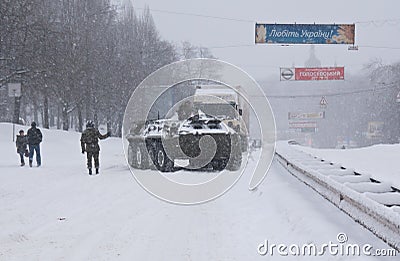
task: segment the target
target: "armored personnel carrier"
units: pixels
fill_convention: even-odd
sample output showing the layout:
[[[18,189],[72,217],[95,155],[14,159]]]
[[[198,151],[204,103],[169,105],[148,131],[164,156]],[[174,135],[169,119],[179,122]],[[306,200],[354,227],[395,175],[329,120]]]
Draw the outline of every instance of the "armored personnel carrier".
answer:
[[[157,169],[162,172],[169,172],[181,169],[187,169],[196,170],[200,169],[220,171],[225,169],[235,171],[240,168],[242,161],[241,139],[240,134],[225,124],[222,120],[198,110],[198,113],[182,121],[175,119],[163,119],[134,124],[130,132],[126,137],[129,143],[128,152],[128,162],[133,168],[142,169]]]

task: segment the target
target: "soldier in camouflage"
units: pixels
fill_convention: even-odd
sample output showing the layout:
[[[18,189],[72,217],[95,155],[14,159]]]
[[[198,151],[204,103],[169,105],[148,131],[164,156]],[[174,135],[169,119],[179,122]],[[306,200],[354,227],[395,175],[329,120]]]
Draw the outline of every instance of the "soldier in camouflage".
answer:
[[[99,156],[100,148],[98,143],[99,139],[102,140],[107,138],[111,136],[110,132],[107,132],[107,134],[103,135],[99,132],[99,130],[94,127],[94,123],[92,121],[88,121],[86,125],[86,130],[82,133],[80,141],[81,142],[82,154],[87,153],[87,166],[89,171],[89,175],[92,175],[92,158],[94,159],[94,163],[96,171],[96,174],[99,174]]]

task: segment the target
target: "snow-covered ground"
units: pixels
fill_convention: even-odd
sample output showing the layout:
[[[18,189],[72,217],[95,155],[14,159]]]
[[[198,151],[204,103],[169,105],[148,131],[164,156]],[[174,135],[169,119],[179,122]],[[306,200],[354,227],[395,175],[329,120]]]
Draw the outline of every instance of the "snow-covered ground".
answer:
[[[300,182],[274,161],[265,181],[256,191],[250,192],[248,188],[249,176],[245,174],[237,184],[223,196],[206,204],[191,206],[178,206],[161,201],[148,194],[134,180],[125,162],[121,140],[115,137],[101,142],[101,175],[88,176],[85,166],[85,156],[80,153],[79,133],[43,130],[44,140],[42,146],[42,166],[38,168],[21,167],[12,140],[12,125],[0,123],[0,201],[0,260],[270,260],[269,256],[260,256],[257,252],[258,245],[266,240],[271,244],[326,244],[331,241],[337,244],[336,235],[341,232],[345,232],[351,244],[370,244],[376,249],[389,247],[312,190]],[[321,260],[366,260],[366,257],[332,256],[327,253]],[[182,171],[171,175],[186,175]],[[275,251],[273,259],[281,257]],[[288,258],[296,260],[300,257]]]
[[[400,144],[389,145],[387,144],[381,144],[363,148],[351,149],[316,149],[308,147],[298,146],[293,146],[303,151],[336,163],[339,163],[348,168],[352,168],[361,173],[370,175],[374,178],[381,181],[390,183],[400,189],[400,167],[399,163],[400,153]]]

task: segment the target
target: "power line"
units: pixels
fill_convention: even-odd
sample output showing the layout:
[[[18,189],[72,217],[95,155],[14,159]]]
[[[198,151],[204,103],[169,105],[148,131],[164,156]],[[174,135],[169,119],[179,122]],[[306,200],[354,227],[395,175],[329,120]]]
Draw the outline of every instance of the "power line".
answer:
[[[251,20],[241,19],[225,17],[215,16],[200,14],[192,13],[180,12],[164,10],[156,9],[148,9],[152,12],[157,12],[171,14],[188,16],[192,16],[196,17],[207,18],[232,21],[238,22],[255,23],[257,23],[255,21]],[[147,8],[135,8],[140,10],[144,10]]]
[[[212,49],[229,48],[247,47],[253,47],[258,46],[255,44],[239,44],[235,45],[233,45],[211,46],[206,48]],[[298,46],[302,44],[299,44],[282,44],[278,43],[276,44],[269,44],[270,46],[281,47],[285,47]]]
[[[226,17],[207,15],[196,13],[181,12],[165,10],[148,8],[149,11],[155,12],[171,14],[178,15],[190,16],[215,19],[232,21],[239,22],[252,23],[256,23],[256,21],[247,19],[234,18],[230,17]],[[354,22],[354,24],[362,24],[380,26],[388,24],[396,25],[400,24],[400,19],[395,18],[397,19],[378,19],[374,20],[360,21]],[[141,10],[145,10],[147,8],[135,7],[135,9]]]
[[[230,45],[220,46],[216,46],[206,47],[209,49],[218,49],[231,48],[246,47],[253,47],[256,45],[254,44],[240,44],[236,45]]]
[[[377,46],[363,45],[359,45],[359,47],[365,48],[369,48],[384,49],[399,50],[400,50],[400,47],[395,47],[381,46]]]
[[[254,47],[258,45],[254,44],[239,44],[237,45],[229,45],[211,46],[206,48],[211,49],[216,49],[233,48],[250,47]],[[362,48],[382,49],[396,50],[400,50],[400,47],[381,46],[365,45],[357,45]],[[286,47],[293,47],[304,46],[306,45],[298,44],[284,44],[286,45],[278,44],[270,44],[271,46]]]
[[[375,92],[394,88],[398,88],[399,86],[394,83],[392,83],[384,87],[356,90],[349,92],[341,92],[324,94],[320,94],[302,95],[265,95],[269,98],[275,98],[279,99],[290,98],[306,98],[319,97],[323,96],[328,97],[342,96],[367,92]]]
[[[380,20],[376,20],[360,21],[354,23],[357,24],[364,24],[378,26],[382,26],[387,24],[398,25],[400,23],[400,19],[384,19]]]
[[[195,13],[181,12],[165,10],[148,8],[149,11],[177,15],[190,16],[204,18],[223,20],[238,22],[252,23],[254,24],[257,22],[253,20],[235,18],[229,17],[214,16]],[[354,24],[365,24],[380,25],[391,24],[395,23],[396,24],[400,24],[400,19],[383,19],[379,20],[359,21]],[[254,44],[239,44],[235,45],[231,45],[213,46],[206,48],[213,49],[235,48],[248,47],[252,47],[257,46]],[[400,50],[400,47],[379,46],[363,45],[358,46],[365,48],[388,49],[395,50]],[[299,44],[295,45],[285,44],[286,45],[278,44],[274,44],[274,46],[282,46],[286,47],[295,46],[299,46]],[[146,8],[135,7],[135,9],[141,10],[145,10]]]

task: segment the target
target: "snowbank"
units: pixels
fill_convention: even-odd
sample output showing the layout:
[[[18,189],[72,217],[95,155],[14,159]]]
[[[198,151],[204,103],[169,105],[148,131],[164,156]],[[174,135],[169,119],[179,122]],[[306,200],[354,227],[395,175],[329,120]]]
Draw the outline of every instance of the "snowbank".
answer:
[[[374,184],[366,186],[365,183],[376,184],[376,179],[371,179],[369,175],[364,175],[346,168],[340,164],[335,164],[322,159],[316,156],[301,151],[298,146],[289,145],[285,142],[278,142],[276,152],[281,163],[284,166],[296,177],[311,187],[338,207],[350,216],[356,221],[363,225],[379,237],[396,249],[400,250],[400,214],[391,207],[394,206],[400,206],[400,193],[390,186],[384,185],[388,190],[385,191],[374,189],[368,192],[364,192],[367,187],[373,188]],[[308,164],[314,159],[315,164]],[[358,184],[355,189],[352,184]]]
[[[395,187],[400,188],[400,167],[399,163],[400,151],[400,144],[389,145],[385,144],[381,144],[363,148],[351,149],[317,149],[300,146],[296,146],[297,149],[321,158],[328,159],[332,161],[339,162],[344,166],[350,168],[354,168],[357,173],[370,173],[374,179],[390,183]]]

